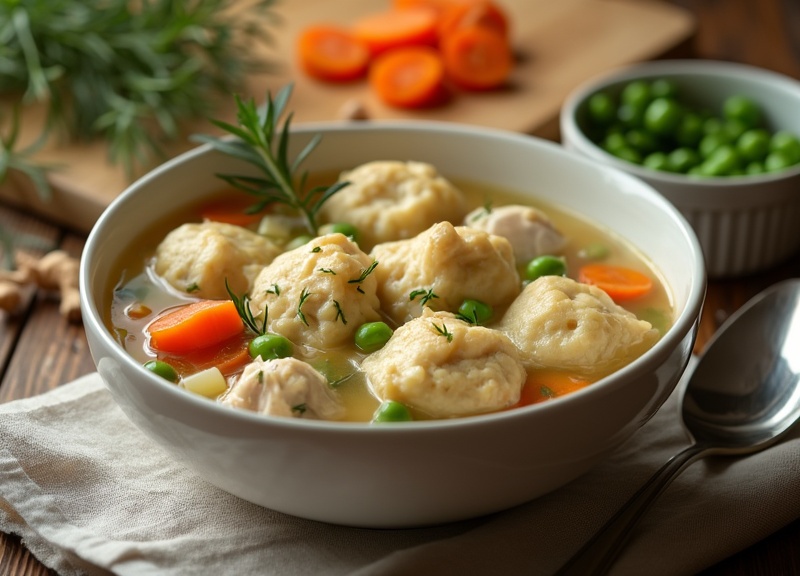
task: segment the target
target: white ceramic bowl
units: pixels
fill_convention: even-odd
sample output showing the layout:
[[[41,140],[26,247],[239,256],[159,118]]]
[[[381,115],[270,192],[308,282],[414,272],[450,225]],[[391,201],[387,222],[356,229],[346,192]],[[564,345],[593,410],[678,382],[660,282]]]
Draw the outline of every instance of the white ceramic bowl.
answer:
[[[674,326],[653,348],[626,368],[590,387],[556,401],[478,417],[387,426],[271,418],[222,406],[178,388],[144,369],[117,344],[102,321],[112,296],[113,268],[130,239],[142,231],[154,213],[174,212],[221,187],[214,174],[233,170],[234,161],[203,146],[172,160],[133,184],[104,212],[88,238],[81,265],[81,299],[88,341],[99,372],[116,401],[131,420],[172,455],[218,487],[260,505],[305,518],[361,527],[404,527],[428,525],[478,516],[518,505],[557,488],[587,471],[639,428],[656,411],[676,385],[692,351],[705,288],[703,255],[691,228],[671,204],[642,181],[573,154],[552,143],[522,135],[450,124],[369,122],[294,127],[292,143],[293,154],[315,134],[322,133],[322,141],[305,166],[310,170],[332,170],[380,159],[413,159],[431,162],[446,176],[496,184],[518,191],[526,191],[580,212],[632,241],[659,268],[674,303]]]
[[[779,263],[797,251],[800,243],[800,164],[786,171],[758,176],[699,178],[647,169],[615,157],[591,141],[582,129],[588,98],[600,89],[618,93],[625,84],[636,79],[667,78],[673,80],[686,98],[719,113],[723,101],[727,96],[738,94],[748,96],[761,105],[767,124],[772,130],[786,129],[800,136],[800,82],[780,74],[743,64],[702,60],[664,60],[632,65],[601,74],[577,87],[566,99],[560,114],[561,139],[565,147],[641,178],[657,189],[679,209],[696,231],[705,255],[708,275],[714,277],[739,276],[763,270]]]

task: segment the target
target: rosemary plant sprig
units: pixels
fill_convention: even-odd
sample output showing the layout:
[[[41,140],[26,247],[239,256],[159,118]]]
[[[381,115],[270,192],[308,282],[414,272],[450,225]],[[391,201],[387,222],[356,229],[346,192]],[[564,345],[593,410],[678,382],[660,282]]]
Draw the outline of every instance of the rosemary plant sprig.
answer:
[[[271,9],[276,0],[148,0],[134,3],[129,0],[13,0],[0,3],[0,93],[24,93],[24,103],[44,102],[50,125],[57,126],[72,141],[84,141],[101,137],[108,141],[111,162],[123,164],[129,174],[137,167],[162,154],[163,143],[179,138],[183,121],[203,119],[211,112],[215,97],[240,89],[247,71],[269,70],[273,63],[258,60],[253,51],[254,42],[264,44],[270,41],[269,26],[279,21]]]
[[[32,182],[39,197],[43,200],[49,200],[53,194],[46,176],[48,170],[54,169],[55,166],[43,164],[35,161],[32,158],[35,153],[40,150],[46,141],[46,132],[42,133],[36,141],[23,148],[19,148],[18,143],[21,113],[20,106],[16,105],[13,110],[10,123],[6,134],[0,134],[0,185],[4,181],[10,170],[16,170],[26,175]],[[0,126],[5,119],[0,116]]]
[[[318,186],[306,192],[305,187],[308,173],[304,172],[297,178],[300,165],[317,146],[321,138],[317,133],[292,161],[289,157],[289,130],[292,114],[288,113],[282,124],[280,120],[283,115],[292,91],[292,85],[288,84],[280,90],[274,99],[269,92],[264,105],[260,110],[252,99],[248,100],[235,96],[238,126],[217,119],[211,122],[236,138],[220,138],[209,135],[195,135],[195,141],[210,143],[216,150],[244,161],[256,167],[260,176],[229,174],[217,174],[220,178],[232,186],[259,198],[247,211],[256,214],[270,204],[277,203],[289,206],[302,217],[309,232],[314,235],[318,234],[317,215],[323,204],[338,191],[350,183],[338,182],[328,187]]]
[[[240,297],[235,294],[230,287],[226,278],[225,283],[226,289],[240,317],[247,328],[258,336],[266,333],[267,326],[268,310],[265,308],[263,320],[259,325],[249,306],[250,300],[247,293]]]

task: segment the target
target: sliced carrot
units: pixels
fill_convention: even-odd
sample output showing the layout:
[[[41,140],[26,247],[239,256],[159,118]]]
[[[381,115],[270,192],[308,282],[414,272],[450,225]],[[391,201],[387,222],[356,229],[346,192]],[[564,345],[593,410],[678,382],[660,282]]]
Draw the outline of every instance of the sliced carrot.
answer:
[[[466,26],[452,30],[440,43],[446,74],[454,83],[463,88],[473,90],[486,90],[500,87],[506,82],[513,66],[513,53],[506,37],[489,29],[476,26]]]
[[[542,402],[547,400],[565,395],[583,388],[592,384],[588,380],[564,372],[554,371],[537,371],[529,377],[523,388],[519,404],[521,406]]]
[[[594,285],[603,290],[616,302],[628,300],[640,297],[651,291],[653,284],[651,278],[640,272],[626,267],[597,263],[586,265],[580,268],[578,274],[578,281]]]
[[[436,10],[421,6],[404,9],[397,9],[367,14],[356,20],[351,28],[353,34],[368,45],[373,56],[399,48],[413,46],[434,46],[437,41],[438,14]]]
[[[324,81],[339,82],[349,81],[361,78],[366,74],[370,57],[370,49],[365,42],[348,30],[334,25],[317,24],[309,27],[302,31],[298,39],[297,50],[300,63],[303,69],[311,76]]]
[[[200,209],[200,215],[203,219],[246,227],[259,222],[264,214],[253,214],[247,213],[247,209],[253,204],[253,201],[245,198],[241,199],[237,198],[226,198],[226,199],[214,201],[204,204]]]
[[[371,66],[369,77],[370,84],[375,92],[383,101],[392,106],[404,108],[417,108],[436,105],[444,99],[444,67],[440,56],[435,49],[422,47],[411,47],[393,50],[379,57]]]
[[[229,300],[202,300],[178,307],[154,320],[147,328],[150,338],[150,345],[158,351],[176,354],[184,354],[226,341],[244,330],[244,325],[233,302]]]
[[[215,366],[226,376],[237,372],[252,360],[248,350],[250,340],[247,333],[243,332],[219,344],[195,350],[183,355],[175,355],[167,354],[159,357],[169,363],[181,374],[191,374]]]
[[[497,4],[488,0],[463,0],[449,3],[441,10],[438,31],[440,40],[451,34],[457,29],[474,26],[494,31],[507,38],[509,31],[509,24],[507,15]]]

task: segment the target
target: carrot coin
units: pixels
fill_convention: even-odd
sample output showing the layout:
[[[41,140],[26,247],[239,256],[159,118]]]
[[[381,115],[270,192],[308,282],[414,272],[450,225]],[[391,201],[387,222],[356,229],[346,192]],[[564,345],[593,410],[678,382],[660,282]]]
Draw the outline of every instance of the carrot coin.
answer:
[[[435,49],[422,47],[411,47],[390,51],[378,58],[372,65],[369,76],[370,85],[380,99],[392,106],[403,108],[416,108],[434,105],[440,102],[443,95],[444,67],[440,56]]]
[[[366,44],[349,31],[339,27],[319,24],[306,28],[300,35],[298,41],[298,55],[302,68],[311,76],[324,81],[339,82],[351,81],[365,76],[369,64],[370,50]]]

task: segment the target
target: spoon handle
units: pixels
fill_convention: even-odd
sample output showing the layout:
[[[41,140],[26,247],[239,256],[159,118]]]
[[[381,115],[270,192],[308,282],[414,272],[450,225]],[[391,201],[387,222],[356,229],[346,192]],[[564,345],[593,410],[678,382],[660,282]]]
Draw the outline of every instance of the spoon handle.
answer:
[[[645,512],[661,493],[684,468],[712,450],[708,445],[700,443],[691,445],[668,460],[588,542],[557,572],[555,576],[582,576],[606,574],[627,540],[630,534]]]

